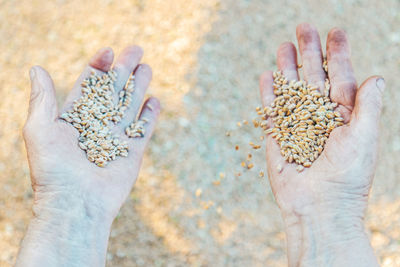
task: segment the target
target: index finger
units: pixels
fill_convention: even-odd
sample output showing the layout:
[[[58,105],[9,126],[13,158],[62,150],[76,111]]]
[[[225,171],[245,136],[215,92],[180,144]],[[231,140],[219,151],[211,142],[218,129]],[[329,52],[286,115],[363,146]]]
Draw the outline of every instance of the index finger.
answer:
[[[275,97],[274,91],[273,88],[273,72],[271,71],[265,71],[260,77],[260,82],[259,80],[260,87],[260,91],[262,103],[264,107],[268,106],[274,101]]]
[[[86,78],[90,76],[92,71],[98,74],[101,74],[110,70],[114,57],[113,50],[108,47],[98,50],[97,52],[91,59],[75,83],[74,87],[72,89],[69,93],[67,97],[63,106],[61,114],[67,110],[71,108],[73,102],[81,96],[81,91],[82,87],[81,84]]]

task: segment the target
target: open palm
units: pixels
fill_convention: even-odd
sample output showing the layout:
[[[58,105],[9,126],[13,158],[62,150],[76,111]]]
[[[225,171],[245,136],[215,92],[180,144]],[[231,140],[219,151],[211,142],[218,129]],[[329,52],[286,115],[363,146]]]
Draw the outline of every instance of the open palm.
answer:
[[[332,219],[344,223],[343,227],[349,227],[362,225],[364,212],[367,204],[367,200],[375,169],[377,150],[379,118],[381,107],[381,96],[384,85],[384,80],[376,76],[367,79],[358,89],[350,60],[350,50],[345,31],[338,29],[332,29],[328,35],[326,52],[328,65],[328,77],[323,69],[323,55],[319,35],[315,28],[308,24],[302,24],[297,27],[297,36],[303,68],[304,79],[309,83],[324,88],[325,79],[329,78],[331,83],[330,96],[333,102],[339,103],[336,109],[344,119],[345,125],[337,128],[332,131],[322,153],[312,166],[299,173],[296,169],[296,164],[288,164],[280,154],[280,148],[275,140],[271,136],[267,136],[267,161],[269,178],[273,192],[285,218],[290,218],[288,224],[294,224],[303,218],[315,216]],[[283,43],[278,50],[277,57],[278,67],[289,80],[299,80],[299,75],[297,65],[297,54],[295,46],[291,43]],[[268,71],[261,76],[260,86],[264,106],[270,105],[274,99],[272,72]],[[280,171],[278,165],[284,166]]]
[[[39,67],[34,67],[31,72],[32,90],[28,119],[24,128],[24,135],[28,156],[35,199],[34,211],[39,214],[42,209],[68,209],[79,203],[86,207],[88,214],[113,218],[128,195],[138,175],[144,150],[152,134],[160,109],[158,99],[150,98],[142,105],[145,93],[152,76],[151,68],[147,65],[139,63],[143,53],[140,47],[133,46],[125,49],[118,58],[113,67],[117,74],[117,80],[115,84],[116,93],[116,100],[120,90],[122,90],[130,75],[134,72],[136,79],[136,87],[132,96],[133,100],[122,121],[114,126],[113,133],[119,135],[121,140],[129,141],[129,157],[119,157],[102,168],[87,160],[85,152],[79,148],[78,141],[79,133],[74,127],[60,118],[61,113],[71,108],[73,101],[79,98],[81,94],[81,82],[93,71],[97,73],[108,72],[113,62],[113,53],[110,48],[100,49],[92,59],[79,78],[67,98],[61,112],[58,111],[53,83],[47,72]],[[146,118],[149,122],[145,125],[146,133],[143,138],[128,138],[124,133],[124,129],[139,116],[141,118]]]

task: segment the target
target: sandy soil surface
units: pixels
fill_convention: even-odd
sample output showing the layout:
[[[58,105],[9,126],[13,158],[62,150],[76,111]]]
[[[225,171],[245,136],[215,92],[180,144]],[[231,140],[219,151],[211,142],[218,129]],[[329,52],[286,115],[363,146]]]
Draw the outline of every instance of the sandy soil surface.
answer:
[[[145,61],[153,67],[154,73],[150,94],[160,97],[163,107],[162,118],[147,154],[139,180],[113,225],[107,258],[107,266],[286,266],[285,243],[282,222],[267,181],[258,177],[258,170],[265,169],[264,152],[254,153],[255,169],[235,178],[235,173],[241,170],[240,162],[246,157],[248,142],[258,138],[260,133],[249,127],[236,128],[236,121],[254,118],[254,108],[259,105],[258,76],[265,69],[275,69],[275,51],[281,42],[295,39],[295,25],[306,20],[318,26],[324,43],[328,30],[334,26],[342,27],[348,32],[353,50],[354,69],[359,82],[373,74],[384,75],[388,84],[385,92],[379,165],[373,188],[366,223],[373,246],[383,266],[400,266],[400,118],[400,92],[397,87],[400,82],[400,2],[395,0],[381,1],[368,0],[334,1],[205,0],[191,1],[182,0],[58,1],[23,0],[18,1],[0,0],[0,249],[0,266],[11,266],[15,259],[18,247],[31,215],[32,196],[29,174],[21,132],[27,109],[29,89],[28,70],[31,65],[38,64],[48,69],[54,79],[61,103],[93,52],[102,46],[112,46],[118,53],[126,44],[139,43],[145,50]],[[227,129],[232,131],[231,139],[224,136]],[[244,148],[237,152],[233,149],[236,144]],[[202,194],[197,197],[195,191],[202,189]],[[225,178],[220,179],[220,172],[225,173]]]

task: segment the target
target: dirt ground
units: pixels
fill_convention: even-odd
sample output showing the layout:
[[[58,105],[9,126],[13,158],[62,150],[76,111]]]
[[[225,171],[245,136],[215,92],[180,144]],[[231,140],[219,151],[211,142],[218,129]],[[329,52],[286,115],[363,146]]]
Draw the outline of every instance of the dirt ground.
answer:
[[[117,53],[126,45],[133,43],[141,45],[145,51],[145,62],[151,65],[154,73],[150,93],[161,99],[163,108],[162,117],[147,154],[138,182],[113,225],[107,256],[107,266],[286,266],[285,241],[282,222],[267,181],[258,177],[258,170],[265,169],[264,152],[255,153],[255,169],[235,178],[234,173],[241,169],[240,163],[246,155],[246,150],[234,151],[235,144],[245,147],[248,142],[258,137],[260,133],[250,127],[236,128],[236,121],[254,118],[254,108],[260,104],[258,92],[258,75],[265,69],[275,69],[275,51],[281,42],[295,39],[295,25],[305,21],[315,24],[319,30],[324,43],[328,30],[335,25],[348,31],[353,53],[353,64],[359,82],[373,74],[380,74],[386,78],[387,88],[384,98],[380,157],[366,221],[367,228],[374,248],[382,266],[400,266],[400,118],[400,92],[396,85],[400,84],[400,2],[396,0],[379,1],[371,0],[290,1],[250,0],[124,0],[82,1],[0,0],[0,262],[0,266],[11,266],[15,260],[19,245],[31,215],[32,195],[26,158],[21,133],[27,110],[29,88],[28,69],[35,64],[42,65],[52,74],[61,103],[93,52],[104,46],[112,46]],[[226,130],[232,130],[232,138],[225,137]],[[197,197],[195,191],[202,189],[202,194]],[[219,179],[220,172],[225,173],[225,178]]]

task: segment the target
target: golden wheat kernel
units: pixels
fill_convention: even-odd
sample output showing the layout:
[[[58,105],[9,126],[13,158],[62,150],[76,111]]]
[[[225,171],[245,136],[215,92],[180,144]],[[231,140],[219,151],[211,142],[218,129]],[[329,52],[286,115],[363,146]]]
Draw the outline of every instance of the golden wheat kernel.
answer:
[[[207,210],[212,206],[215,204],[211,201],[207,201],[209,202],[203,203],[203,209]]]
[[[246,167],[246,163],[243,161],[242,160],[241,165],[242,167]]]
[[[302,172],[304,170],[304,166],[302,165],[298,165],[296,168],[296,169],[298,172]]]
[[[254,164],[252,163],[248,164],[247,167],[248,169],[252,169],[254,166]]]
[[[257,120],[253,119],[252,123],[253,121],[253,125],[256,129],[259,125],[259,122]]]
[[[221,172],[220,174],[219,172],[219,176],[221,179],[225,178],[225,173]]]
[[[221,182],[220,180],[217,180],[212,182],[214,184],[212,185],[219,186]]]
[[[307,162],[304,162],[303,166],[306,167],[310,167],[311,166],[311,162],[309,161],[305,161]],[[312,157],[312,156],[311,155],[311,157]]]
[[[242,126],[242,123],[241,122],[237,122],[237,126],[240,127]]]

